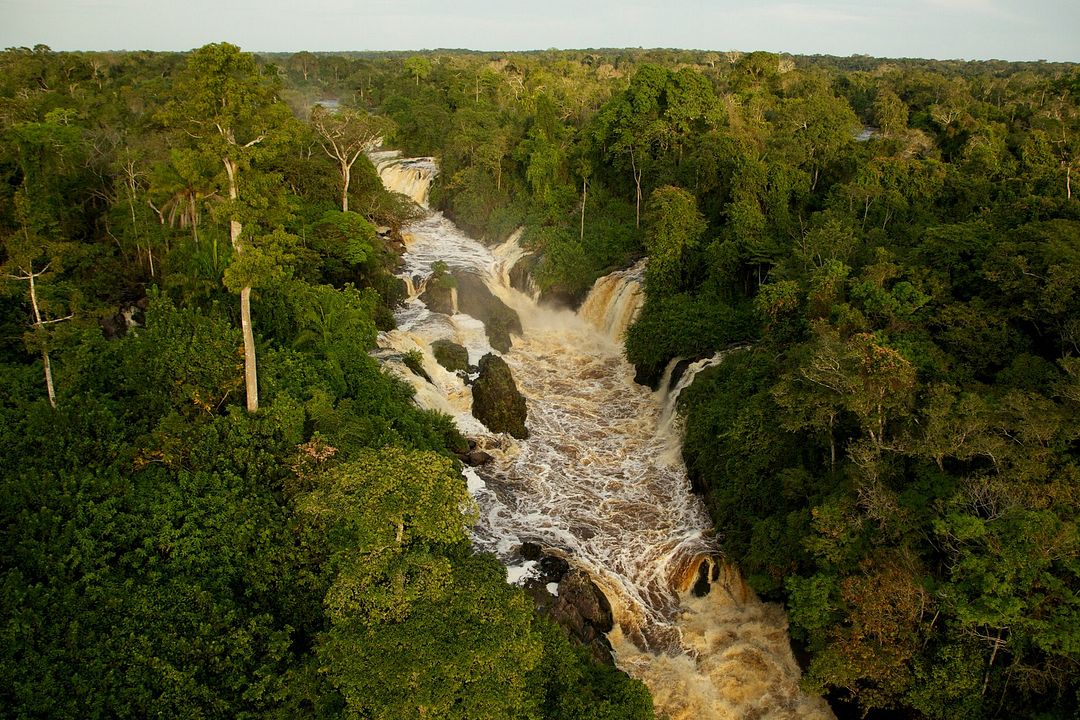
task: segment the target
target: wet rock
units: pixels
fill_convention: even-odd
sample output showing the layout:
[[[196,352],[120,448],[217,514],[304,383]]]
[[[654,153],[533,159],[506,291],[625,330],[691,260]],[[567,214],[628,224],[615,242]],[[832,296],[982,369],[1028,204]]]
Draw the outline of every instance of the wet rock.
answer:
[[[525,581],[526,588],[530,585],[540,585],[546,590],[547,584],[560,582],[570,569],[569,563],[563,558],[553,554],[549,554],[543,550],[542,546],[537,543],[526,541],[519,548],[518,553],[522,559],[537,562],[537,566],[534,576]]]
[[[483,322],[489,342],[494,349],[502,353],[509,352],[511,345],[511,333],[521,335],[522,327],[518,314],[501,300],[491,293],[481,277],[470,272],[455,269],[451,274],[456,283],[458,298],[458,310]]]
[[[472,414],[492,432],[505,432],[518,439],[528,438],[528,432],[525,426],[527,412],[525,399],[517,389],[509,367],[501,357],[489,353],[479,360],[479,375],[472,387],[473,395]]]
[[[580,306],[587,295],[587,291],[573,291],[559,286],[555,286],[542,291],[539,300],[541,304],[559,308],[564,308],[576,311]]]
[[[614,666],[611,644],[605,635],[613,628],[613,614],[608,600],[585,572],[579,569],[572,569],[566,559],[544,551],[539,544],[525,541],[517,551],[522,559],[537,562],[533,577],[526,579],[523,586],[526,593],[532,598],[539,614],[547,617],[563,628],[572,641],[586,648],[597,662]],[[558,585],[554,592],[549,588],[553,583]]]
[[[558,585],[558,595],[546,610],[549,617],[569,632],[571,636],[583,644],[599,663],[613,664],[611,645],[605,634],[613,628],[613,614],[608,600],[584,571],[575,568],[568,571]]]
[[[463,462],[468,465],[474,467],[481,466],[491,462],[494,458],[488,453],[481,450],[472,450],[463,455],[462,458]]]
[[[543,555],[542,547],[536,543],[525,541],[527,542],[523,542],[519,550],[519,554],[523,559],[531,561],[539,561]]]
[[[536,287],[533,278],[533,274],[539,259],[536,255],[528,254],[519,259],[511,268],[508,274],[511,286],[512,287],[527,295],[532,295]]]
[[[434,357],[444,368],[451,372],[467,372],[469,367],[468,362],[469,358],[467,349],[460,345],[448,340],[435,340],[431,345]]]
[[[552,555],[544,555],[540,560],[539,570],[540,578],[546,583],[556,583],[560,582],[570,569],[569,563],[563,558]]]
[[[697,471],[693,471],[688,468],[688,477],[691,487],[691,491],[695,494],[703,496],[707,495],[711,488],[703,474]]]
[[[571,569],[562,579],[559,584],[559,604],[561,613],[583,634],[588,634],[590,628],[604,634],[613,629],[613,616],[611,607],[607,599],[586,573],[579,569]]]
[[[671,376],[666,391],[669,393],[676,388],[687,370],[695,361],[688,359],[682,359],[677,362],[672,370]]]
[[[709,594],[711,589],[710,564],[706,562],[702,562],[698,568],[697,578],[692,588],[693,595],[697,597],[703,597]]]
[[[426,307],[433,312],[449,315],[454,315],[453,296],[453,288],[448,284],[440,282],[431,282],[419,297]]]
[[[637,384],[650,387],[654,391],[658,390],[666,364],[654,365],[635,365],[635,373],[634,380]]]

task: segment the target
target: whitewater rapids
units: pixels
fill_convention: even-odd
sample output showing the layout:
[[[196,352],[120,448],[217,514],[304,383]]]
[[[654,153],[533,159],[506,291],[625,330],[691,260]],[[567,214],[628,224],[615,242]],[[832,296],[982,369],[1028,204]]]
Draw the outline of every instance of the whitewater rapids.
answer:
[[[801,693],[782,608],[759,602],[736,573],[722,564],[703,503],[692,493],[678,449],[680,433],[674,399],[708,361],[691,366],[674,388],[655,393],[633,382],[633,369],[623,358],[619,341],[641,302],[641,265],[598,281],[580,314],[542,306],[508,285],[509,268],[523,253],[515,236],[493,251],[468,237],[437,212],[406,228],[403,276],[415,293],[398,315],[398,329],[380,336],[385,362],[416,387],[419,404],[446,412],[495,459],[466,473],[481,515],[472,535],[475,546],[494,553],[508,564],[510,580],[520,581],[532,568],[517,555],[522,543],[530,540],[587,572],[609,600],[617,625],[609,635],[618,666],[650,687],[659,716],[674,720],[746,718],[832,718],[825,701]],[[482,277],[493,293],[520,314],[524,331],[504,356],[527,403],[529,440],[492,435],[470,415],[471,391],[461,378],[435,363],[430,344],[444,338],[466,346],[472,363],[491,350],[480,322],[460,313],[449,317],[432,313],[417,298],[435,260]],[[426,188],[416,186],[416,172],[395,169],[382,175],[390,190],[402,176],[413,199],[426,201]],[[410,373],[397,358],[406,351],[420,350],[430,382]],[[708,595],[696,598],[689,590],[704,563],[712,584]]]

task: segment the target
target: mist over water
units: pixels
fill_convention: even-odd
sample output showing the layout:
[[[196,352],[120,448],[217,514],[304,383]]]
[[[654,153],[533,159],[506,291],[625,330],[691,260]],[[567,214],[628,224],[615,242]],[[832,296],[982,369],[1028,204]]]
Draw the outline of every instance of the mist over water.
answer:
[[[495,553],[508,564],[511,579],[521,579],[531,569],[516,553],[523,541],[531,541],[586,571],[609,599],[617,624],[610,636],[619,666],[651,687],[659,715],[674,718],[830,718],[825,702],[798,692],[799,671],[791,652],[785,615],[779,607],[758,602],[736,573],[722,564],[707,513],[691,490],[678,449],[679,428],[673,405],[678,393],[708,361],[698,362],[684,373],[676,388],[655,393],[633,382],[633,368],[623,359],[619,342],[641,301],[641,265],[599,280],[579,314],[541,306],[508,285],[508,270],[522,254],[516,236],[492,251],[465,235],[439,213],[432,213],[404,230],[407,250],[402,273],[418,291],[436,259],[482,277],[494,294],[520,314],[524,331],[504,357],[528,405],[529,440],[492,435],[470,415],[471,391],[462,379],[436,364],[429,345],[435,340],[448,339],[466,346],[473,364],[490,349],[481,323],[466,315],[445,316],[431,313],[414,296],[398,314],[399,329],[380,336],[386,362],[417,388],[417,402],[453,415],[462,430],[495,457],[492,463],[467,471],[469,487],[481,511],[472,539],[478,547]],[[383,167],[384,184],[426,197],[426,188],[417,190],[414,171],[400,172],[400,162]],[[431,383],[410,373],[394,355],[420,349]],[[703,562],[712,587],[707,596],[695,598],[689,591]]]

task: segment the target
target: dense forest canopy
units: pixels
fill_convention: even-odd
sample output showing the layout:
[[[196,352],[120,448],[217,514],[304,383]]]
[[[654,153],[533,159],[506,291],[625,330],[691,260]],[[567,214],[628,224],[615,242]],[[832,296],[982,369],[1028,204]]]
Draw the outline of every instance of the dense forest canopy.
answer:
[[[188,53],[54,53],[42,46],[0,54],[0,284],[4,647],[0,702],[16,717],[252,716],[649,718],[645,689],[587,656],[533,611],[493,560],[468,548],[468,499],[453,453],[463,442],[448,418],[415,409],[408,390],[365,354],[404,293],[394,276],[393,235],[416,211],[383,188],[360,148],[376,135],[411,154],[437,155],[441,168],[431,201],[476,236],[497,241],[523,225],[535,282],[552,302],[577,303],[598,276],[647,256],[645,304],[625,343],[642,383],[656,383],[669,362],[739,346],[684,394],[686,466],[711,511],[726,553],[763,597],[784,601],[807,668],[804,682],[846,712],[933,718],[1070,717],[1080,705],[1080,204],[1072,185],[1080,154],[1080,71],[1074,65],[783,56],[767,53],[620,50],[247,55],[224,43]],[[338,115],[312,109],[320,100],[341,105]],[[142,329],[127,332],[131,314],[145,314]]]

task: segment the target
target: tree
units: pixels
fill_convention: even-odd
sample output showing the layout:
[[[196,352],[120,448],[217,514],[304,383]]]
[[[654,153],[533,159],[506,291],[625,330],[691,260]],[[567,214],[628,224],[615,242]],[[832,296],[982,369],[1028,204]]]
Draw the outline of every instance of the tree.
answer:
[[[493,558],[474,556],[465,548],[470,500],[452,461],[434,453],[389,448],[363,451],[324,475],[314,491],[300,498],[300,508],[316,536],[328,540],[334,577],[324,600],[331,625],[319,650],[327,672],[354,714],[387,718],[441,717],[446,718],[511,717],[526,703],[526,674],[539,661],[540,643],[529,623],[530,609],[523,595],[506,584],[503,569]]]
[[[659,297],[675,294],[682,286],[687,272],[686,259],[688,252],[696,248],[706,228],[706,221],[697,208],[695,198],[685,190],[670,185],[656,189],[652,194],[646,206],[646,226],[645,243],[649,256],[645,280],[650,294]]]
[[[882,88],[878,92],[872,107],[874,119],[881,131],[885,137],[895,137],[900,136],[908,130],[908,106],[890,88]]]
[[[234,252],[239,258],[250,245],[243,235],[240,174],[252,166],[274,141],[284,135],[290,110],[277,98],[273,83],[262,77],[253,57],[229,43],[207,45],[195,51],[178,79],[175,95],[162,116],[166,122],[179,128],[193,138],[198,149],[217,158],[224,167],[230,204],[228,209],[230,238]],[[250,305],[251,286],[239,287],[244,345],[247,410],[254,412],[259,408],[255,347]]]
[[[0,274],[9,281],[26,284],[32,332],[26,336],[27,345],[41,355],[48,400],[51,406],[56,407],[56,394],[53,380],[49,330],[52,325],[73,318],[73,312],[62,316],[63,299],[42,292],[40,281],[56,277],[63,269],[63,260],[72,248],[66,227],[70,222],[66,216],[71,212],[66,181],[80,161],[82,154],[82,132],[67,123],[65,115],[50,113],[46,122],[20,124],[10,130],[5,138],[15,146],[17,164],[21,173],[21,183],[13,198],[14,229],[3,238],[3,261],[0,265]]]
[[[430,74],[432,67],[430,60],[423,56],[411,56],[405,60],[404,67],[414,77],[417,87],[420,79],[425,78]]]
[[[348,212],[348,194],[353,166],[363,153],[372,149],[393,129],[393,122],[387,118],[352,109],[342,109],[333,113],[321,105],[316,105],[311,112],[311,124],[319,136],[320,144],[326,154],[338,164],[342,180],[341,206],[343,212]]]

